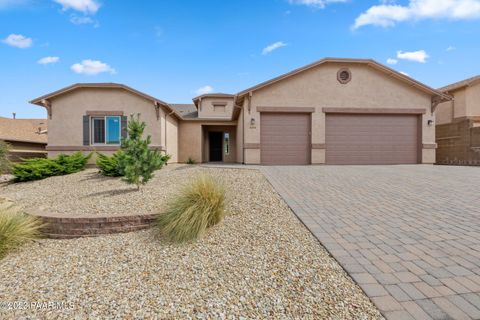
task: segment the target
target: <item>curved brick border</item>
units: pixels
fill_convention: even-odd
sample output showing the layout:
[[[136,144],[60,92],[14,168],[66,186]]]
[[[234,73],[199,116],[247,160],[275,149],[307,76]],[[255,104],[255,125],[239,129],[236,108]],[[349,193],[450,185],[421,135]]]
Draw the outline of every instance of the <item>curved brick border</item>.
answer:
[[[97,236],[101,235],[134,231],[148,228],[153,222],[157,214],[127,215],[81,215],[76,216],[60,214],[36,213],[30,213],[31,215],[39,217],[47,224],[42,231],[46,237],[60,239]]]

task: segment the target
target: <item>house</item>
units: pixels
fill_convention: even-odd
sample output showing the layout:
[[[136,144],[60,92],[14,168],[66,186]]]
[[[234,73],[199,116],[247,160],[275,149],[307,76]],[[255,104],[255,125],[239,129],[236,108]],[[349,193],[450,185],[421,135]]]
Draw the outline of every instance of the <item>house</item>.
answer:
[[[130,113],[141,113],[141,119],[147,123],[146,133],[152,136],[152,147],[172,155],[172,162],[185,162],[190,158],[200,162],[216,162],[276,165],[305,164],[410,164],[435,162],[435,142],[434,109],[439,103],[450,100],[449,96],[369,59],[348,59],[326,58],[234,94],[217,93],[201,95],[193,99],[193,104],[171,104],[121,84],[109,83],[86,83],[73,85],[35,99],[30,102],[48,109],[49,139],[47,148],[49,156],[81,150],[86,152],[95,150],[110,153],[118,149]]]
[[[452,96],[453,100],[442,103],[437,107],[436,118],[436,140],[438,145],[437,154],[437,163],[442,164],[480,165],[480,76],[476,76],[447,86],[439,89],[439,91]]]
[[[26,158],[39,157],[45,157],[47,154],[46,148],[47,142],[47,119],[21,119],[0,117],[0,140],[6,141],[10,146],[9,157],[11,161],[16,162]]]

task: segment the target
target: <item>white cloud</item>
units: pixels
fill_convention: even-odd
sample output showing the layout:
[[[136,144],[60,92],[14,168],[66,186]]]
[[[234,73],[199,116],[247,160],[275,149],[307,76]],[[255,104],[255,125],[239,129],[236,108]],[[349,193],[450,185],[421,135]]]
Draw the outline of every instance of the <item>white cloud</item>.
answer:
[[[406,76],[410,76],[408,73],[401,71],[398,72]]]
[[[288,0],[289,4],[303,5],[311,7],[318,8],[322,9],[326,7],[326,5],[333,3],[343,3],[349,1],[347,0]]]
[[[450,46],[446,48],[447,53],[448,52],[456,50],[456,47],[452,46]]]
[[[409,5],[403,5],[393,4],[387,3],[373,6],[356,18],[353,29],[368,25],[373,25],[385,27],[393,26],[397,23],[411,20],[434,19],[466,20],[471,19],[480,18],[480,0],[409,0]]]
[[[82,16],[72,15],[70,18],[70,22],[77,25],[86,24],[92,24],[97,23],[93,19],[87,16]]]
[[[287,46],[287,44],[281,41],[279,41],[272,44],[267,46],[268,47],[263,48],[262,53],[262,55],[266,55],[279,48]]]
[[[3,39],[2,42],[11,46],[19,48],[26,48],[31,47],[33,43],[32,39],[19,34],[10,34],[7,38]]]
[[[205,85],[205,86],[199,88],[194,92],[198,95],[200,95],[207,94],[213,92],[213,87],[209,85]]]
[[[398,61],[397,59],[389,58],[387,60],[387,64],[391,65],[395,65],[399,62]]]
[[[65,11],[71,9],[77,11],[79,11],[85,14],[95,14],[98,10],[100,8],[100,4],[98,1],[94,0],[52,0],[55,2],[61,5],[62,5],[62,9]]]
[[[38,64],[42,64],[43,65],[55,63],[59,61],[60,60],[59,57],[53,56],[48,56],[43,58],[42,58],[37,61]]]
[[[87,59],[88,60],[84,60],[80,63],[73,64],[70,69],[75,72],[75,73],[89,75],[95,75],[101,73],[107,72],[111,74],[115,74],[116,73],[115,69],[114,69],[107,64],[97,60],[93,60]]]
[[[422,63],[426,63],[426,61],[429,57],[425,50],[420,50],[411,52],[404,51],[397,51],[397,58],[400,59],[412,61]]]

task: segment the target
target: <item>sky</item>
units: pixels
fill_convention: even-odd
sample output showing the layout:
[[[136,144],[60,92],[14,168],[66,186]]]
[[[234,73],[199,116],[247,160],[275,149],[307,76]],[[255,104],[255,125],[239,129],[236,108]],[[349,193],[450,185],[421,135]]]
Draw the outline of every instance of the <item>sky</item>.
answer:
[[[191,103],[191,99],[199,94],[211,92],[235,93],[276,76],[325,57],[358,58],[371,58],[430,86],[437,88],[480,73],[480,0],[260,0],[135,0],[0,0],[0,116],[11,117],[14,111],[18,118],[46,118],[45,109],[28,103],[32,99],[78,82],[111,82],[122,83],[165,101],[173,103]]]

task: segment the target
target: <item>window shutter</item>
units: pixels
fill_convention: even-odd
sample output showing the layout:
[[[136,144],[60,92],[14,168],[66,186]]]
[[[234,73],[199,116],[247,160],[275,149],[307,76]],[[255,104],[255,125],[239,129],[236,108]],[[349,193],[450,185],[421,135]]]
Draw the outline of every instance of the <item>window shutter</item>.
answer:
[[[89,119],[90,120],[89,116],[85,116],[87,115],[83,116],[83,145],[90,145],[90,123]]]
[[[126,139],[127,137],[127,121],[128,117],[126,116],[122,116],[121,119],[121,137],[122,139]]]

